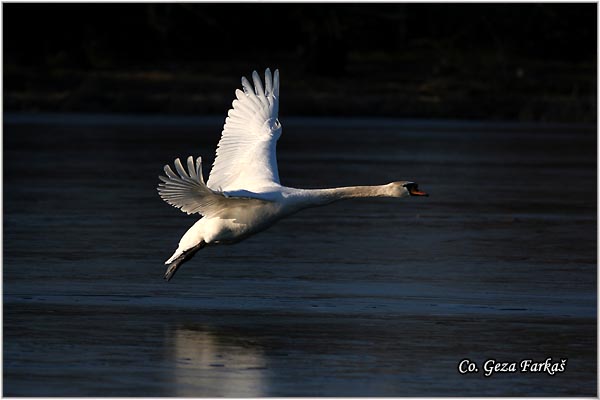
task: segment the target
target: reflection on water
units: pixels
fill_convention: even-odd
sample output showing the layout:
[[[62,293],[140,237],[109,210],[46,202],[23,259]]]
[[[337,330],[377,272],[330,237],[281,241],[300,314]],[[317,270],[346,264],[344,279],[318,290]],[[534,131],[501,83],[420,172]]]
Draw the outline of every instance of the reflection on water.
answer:
[[[200,396],[221,397],[264,397],[266,393],[262,390],[267,387],[266,380],[266,360],[260,349],[251,343],[225,336],[221,336],[202,327],[182,327],[166,333],[167,341],[171,342],[171,346],[165,346],[170,350],[165,356],[174,362],[174,367],[171,371],[175,391],[170,395],[178,397],[196,397]]]

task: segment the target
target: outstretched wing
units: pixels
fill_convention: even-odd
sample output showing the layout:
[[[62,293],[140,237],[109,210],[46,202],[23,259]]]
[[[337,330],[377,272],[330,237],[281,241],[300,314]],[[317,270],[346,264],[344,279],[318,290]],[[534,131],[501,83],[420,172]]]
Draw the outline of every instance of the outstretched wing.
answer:
[[[202,173],[201,158],[197,158],[196,163],[194,163],[193,157],[189,156],[187,160],[188,171],[185,170],[181,162],[178,157],[174,162],[176,170],[179,175],[175,174],[169,165],[165,165],[164,170],[167,176],[158,176],[162,183],[159,183],[158,190],[159,194],[164,201],[188,214],[198,213],[204,216],[218,216],[224,211],[240,205],[257,205],[260,203],[266,203],[262,200],[246,198],[232,197],[227,197],[222,193],[212,190],[206,186]]]
[[[271,71],[266,68],[264,88],[258,74],[255,70],[252,75],[254,86],[243,76],[242,83],[243,91],[238,89],[235,93],[237,98],[232,104],[233,108],[229,110],[217,149],[214,164],[207,184],[209,188],[220,191],[245,190],[252,192],[260,192],[262,188],[280,184],[279,180],[276,156],[276,143],[281,133],[281,126],[278,120],[279,88],[279,73],[276,69],[272,80]]]

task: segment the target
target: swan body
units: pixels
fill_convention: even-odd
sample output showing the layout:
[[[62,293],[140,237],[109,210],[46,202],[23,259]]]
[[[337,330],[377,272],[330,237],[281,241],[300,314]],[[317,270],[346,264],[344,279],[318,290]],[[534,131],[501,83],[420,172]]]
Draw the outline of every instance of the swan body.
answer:
[[[165,263],[168,267],[164,278],[170,280],[181,265],[206,245],[236,243],[271,226],[280,219],[306,208],[321,206],[343,199],[365,197],[389,197],[428,196],[425,192],[420,191],[416,183],[409,181],[399,181],[377,186],[359,186],[324,189],[299,189],[282,186],[279,180],[276,157],[276,144],[281,134],[281,125],[278,119],[279,97],[279,73],[276,69],[273,77],[267,68],[264,88],[257,72],[253,72],[253,86],[246,78],[242,78],[242,90],[236,90],[236,97],[226,119],[208,182],[204,181],[201,158],[187,157],[187,170],[178,158],[174,162],[176,174],[168,164],[163,168],[167,176],[161,176],[158,191],[163,200],[189,214],[198,214],[202,217],[183,235],[175,252]]]

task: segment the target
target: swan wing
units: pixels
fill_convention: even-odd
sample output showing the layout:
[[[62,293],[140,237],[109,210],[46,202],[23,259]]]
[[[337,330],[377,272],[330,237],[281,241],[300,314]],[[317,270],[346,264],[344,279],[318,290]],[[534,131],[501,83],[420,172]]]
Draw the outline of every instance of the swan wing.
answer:
[[[279,180],[276,156],[276,144],[281,132],[281,126],[278,120],[279,92],[279,71],[275,70],[273,78],[270,70],[266,69],[264,87],[257,72],[252,73],[253,85],[244,77],[242,77],[242,90],[235,90],[236,98],[233,102],[227,116],[216,152],[216,157],[207,184],[210,189],[222,191],[245,190],[260,193],[262,188],[279,185]]]
[[[187,164],[188,170],[186,171],[178,157],[174,163],[177,174],[173,171],[169,165],[165,165],[164,170],[167,176],[158,176],[161,181],[157,189],[162,199],[169,204],[180,209],[188,214],[197,214],[210,217],[215,216],[219,216],[231,209],[241,205],[256,205],[265,204],[264,200],[249,198],[233,197],[229,197],[220,192],[212,190],[205,184],[202,172],[201,158],[199,156],[194,164],[193,157],[189,156],[187,160]]]

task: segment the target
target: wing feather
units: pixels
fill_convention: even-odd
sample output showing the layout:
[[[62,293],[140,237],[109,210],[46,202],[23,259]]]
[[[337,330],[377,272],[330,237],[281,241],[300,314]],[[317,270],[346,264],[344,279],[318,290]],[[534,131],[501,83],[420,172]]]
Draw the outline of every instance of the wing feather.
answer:
[[[171,178],[177,178],[177,176],[172,170],[169,165],[165,165],[164,170],[168,177]]]
[[[186,171],[185,171],[179,158],[177,158],[174,163],[177,171],[181,177],[181,178],[186,179],[184,178],[189,178]]]
[[[193,157],[189,156],[187,160],[187,164],[189,175],[192,180],[198,180],[198,177],[196,171],[196,167],[194,162]]]
[[[243,202],[246,205],[252,205],[265,204],[264,200],[237,197],[227,197],[222,193],[214,191],[208,188],[204,182],[202,173],[201,158],[197,158],[195,164],[193,157],[189,156],[187,160],[188,171],[185,170],[179,158],[174,161],[175,167],[179,175],[175,174],[169,165],[165,165],[164,169],[167,176],[158,176],[162,182],[157,187],[159,194],[164,201],[188,214],[198,213],[204,216],[216,216],[227,210],[237,206]]]
[[[216,214],[225,207],[227,199],[223,194],[212,191],[205,185],[202,176],[202,159],[198,157],[194,166],[193,157],[188,157],[187,162],[188,171],[184,169],[179,158],[175,160],[175,168],[180,175],[175,174],[169,165],[165,165],[164,169],[167,176],[158,176],[162,182],[158,184],[158,192],[163,200],[184,212],[191,214],[211,215]]]
[[[222,191],[245,190],[258,193],[264,188],[279,184],[279,180],[276,156],[276,143],[281,133],[281,126],[278,120],[279,86],[279,72],[275,69],[274,78],[268,68],[265,72],[265,84],[264,87],[257,72],[253,71],[252,78],[253,84],[245,77],[241,78],[242,90],[236,89],[235,94],[236,98],[232,103],[232,108],[228,112],[223,129],[221,138],[217,147],[216,156],[207,184],[210,189]]]
[[[265,72],[265,93],[267,97],[271,95],[273,91],[273,88],[272,77],[270,69],[267,68]]]

